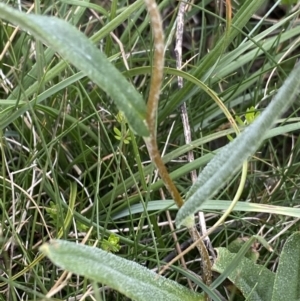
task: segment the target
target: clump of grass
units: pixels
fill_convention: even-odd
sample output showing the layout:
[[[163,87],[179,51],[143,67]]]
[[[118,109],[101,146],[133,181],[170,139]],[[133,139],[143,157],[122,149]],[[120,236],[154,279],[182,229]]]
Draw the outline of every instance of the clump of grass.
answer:
[[[109,97],[98,87],[45,45],[35,41],[29,34],[3,21],[0,25],[1,73],[1,188],[1,248],[3,266],[0,284],[4,293],[2,300],[14,300],[42,298],[54,290],[61,271],[38,257],[38,247],[46,240],[59,236],[69,240],[86,240],[86,244],[102,246],[113,232],[119,240],[119,255],[138,262],[152,269],[158,269],[174,249],[172,222],[176,215],[154,201],[164,199],[163,184],[158,178],[142,139],[133,135],[125,121],[119,118],[119,110]],[[211,69],[205,69],[205,58],[218,47],[218,42],[225,33],[224,6],[216,7],[214,1],[189,5],[186,9],[183,60],[184,65],[181,72],[173,70],[176,64],[173,52],[174,31],[177,6],[163,0],[159,6],[162,13],[167,44],[164,79],[158,110],[157,134],[158,146],[180,192],[183,197],[192,184],[188,174],[192,170],[201,170],[210,159],[214,151],[228,142],[228,134],[233,135],[227,120],[218,106],[189,76],[194,75],[216,93],[234,116],[244,120],[248,108],[253,106],[256,111],[262,111],[294,65],[298,55],[298,39],[297,14],[290,8],[268,5],[262,13],[254,15],[226,47],[220,47],[220,58]],[[71,2],[54,3],[45,1],[42,5],[25,3],[19,8],[23,11],[57,16],[68,21],[88,36],[126,76],[145,98],[149,91],[150,71],[154,53],[147,16],[141,0],[132,4],[114,1],[110,4],[98,3],[79,6]],[[297,206],[298,192],[298,166],[297,157],[299,150],[297,132],[290,132],[282,127],[298,123],[296,106],[284,116],[277,127],[279,133],[265,140],[264,144],[249,163],[247,182],[241,198],[254,203],[282,206]],[[223,225],[217,228],[211,236],[213,246],[225,246],[237,237],[246,237],[256,234],[263,235],[279,252],[284,240],[296,229],[294,218],[272,214],[236,211],[232,213]],[[100,292],[97,299],[123,299],[119,294],[72,276],[62,289],[54,295],[56,301]],[[182,126],[177,108],[185,101],[192,131],[192,146],[185,145]],[[238,176],[215,198],[232,201],[238,185]],[[259,262],[276,268],[276,256],[261,250]],[[192,251],[186,258],[188,269],[198,274],[199,266]],[[221,212],[210,210],[206,214],[206,221],[209,228],[218,218]],[[184,285],[188,280],[178,272],[171,271],[166,275]],[[186,231],[177,233],[179,241],[189,243],[189,235]],[[186,153],[192,149],[196,158],[195,162],[187,162]],[[184,87],[179,91],[176,81],[178,74],[184,78]],[[233,17],[240,11],[238,6],[233,8]],[[114,129],[118,129],[119,140]]]

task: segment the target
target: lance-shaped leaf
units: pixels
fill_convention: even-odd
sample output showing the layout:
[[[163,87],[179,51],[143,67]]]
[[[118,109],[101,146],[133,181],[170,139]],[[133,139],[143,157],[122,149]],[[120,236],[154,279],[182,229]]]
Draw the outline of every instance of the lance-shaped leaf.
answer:
[[[256,264],[251,260],[245,257],[241,259],[233,265],[232,264],[233,261],[237,255],[237,254],[229,252],[226,248],[217,248],[218,257],[213,266],[212,270],[222,274],[224,272],[228,273],[228,278],[243,294],[248,301],[266,301],[271,300],[272,293],[274,282],[275,274],[263,266]],[[291,300],[289,299],[281,299],[284,300]]]
[[[248,128],[233,141],[224,147],[208,164],[204,169],[193,186],[192,186],[187,195],[185,204],[179,209],[176,219],[177,226],[189,226],[191,215],[200,210],[203,202],[216,194],[220,189],[235,173],[241,166],[245,160],[255,152],[261,144],[266,133],[276,120],[288,107],[292,103],[299,92],[300,84],[300,64],[297,64],[276,95],[268,106],[263,112]]]
[[[146,111],[146,106],[141,96],[136,90],[114,66],[109,61],[103,53],[82,33],[65,21],[54,17],[43,16],[30,14],[28,15],[12,8],[0,2],[0,18],[19,26],[22,29],[28,31],[36,38],[55,50],[65,59],[81,70],[94,82],[108,94],[116,103],[120,111],[122,111],[127,119],[129,124],[136,133],[142,136],[148,136],[149,134],[145,121]]]
[[[167,300],[178,301],[200,301],[204,300],[203,295],[193,292],[177,283],[157,274],[135,262],[130,261],[97,248],[73,243],[61,240],[54,240],[49,243],[42,245],[40,249],[54,264],[70,272],[84,276],[90,279],[107,285],[125,295],[133,300],[144,301],[163,301]]]
[[[289,237],[286,242],[281,253],[279,263],[276,274],[272,298],[271,301],[280,301],[284,300],[295,301],[300,301],[300,284],[299,280],[300,270],[300,232],[296,232]]]

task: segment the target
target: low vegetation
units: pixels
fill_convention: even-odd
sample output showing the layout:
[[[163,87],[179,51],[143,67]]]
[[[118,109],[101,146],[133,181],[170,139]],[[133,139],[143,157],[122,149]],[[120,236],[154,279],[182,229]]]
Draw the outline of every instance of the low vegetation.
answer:
[[[157,11],[154,1],[87,1],[65,0],[56,2],[46,1],[0,3],[0,70],[1,192],[0,205],[1,215],[0,300],[263,300],[297,300],[300,247],[298,195],[299,108],[299,3],[295,1],[237,1],[159,2]]]

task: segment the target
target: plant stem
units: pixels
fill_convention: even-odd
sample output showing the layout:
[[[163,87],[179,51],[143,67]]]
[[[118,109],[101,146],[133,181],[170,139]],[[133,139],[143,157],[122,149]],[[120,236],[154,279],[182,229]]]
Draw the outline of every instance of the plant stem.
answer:
[[[155,49],[154,53],[152,74],[149,94],[147,104],[147,115],[146,120],[150,134],[150,136],[144,138],[149,154],[151,158],[158,170],[160,176],[179,209],[183,205],[183,201],[166,168],[163,162],[157,145],[156,136],[156,121],[158,104],[161,86],[163,78],[164,58],[164,38],[161,18],[155,0],[145,0],[145,3],[150,16],[151,26],[153,32]]]

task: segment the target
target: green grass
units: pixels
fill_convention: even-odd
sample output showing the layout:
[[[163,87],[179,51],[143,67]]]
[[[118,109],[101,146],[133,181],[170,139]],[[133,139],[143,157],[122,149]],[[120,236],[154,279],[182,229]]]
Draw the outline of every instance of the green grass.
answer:
[[[101,247],[112,232],[120,238],[118,255],[154,269],[162,266],[164,258],[175,249],[175,241],[165,207],[153,206],[151,211],[146,209],[154,201],[169,197],[150,162],[143,138],[130,134],[129,144],[117,139],[114,126],[125,135],[129,127],[117,118],[118,109],[113,101],[98,87],[74,67],[45,45],[36,41],[26,32],[19,30],[13,35],[15,27],[3,21],[0,25],[0,49],[9,46],[1,55],[0,65],[3,75],[0,81],[1,168],[0,181],[1,197],[0,201],[1,217],[0,300],[41,300],[56,286],[62,271],[51,264],[49,260],[39,257],[38,248],[42,243],[58,236],[71,241],[87,239],[86,244]],[[185,78],[183,91],[177,89],[174,50],[174,25],[178,5],[165,0],[159,3],[165,25],[165,40],[170,42],[166,51],[165,74],[158,114],[158,143],[174,181],[183,197],[192,184],[189,172],[194,169],[199,172],[212,157],[213,151],[228,143],[229,126],[228,121],[214,100],[199,85],[200,80],[217,94],[232,113],[244,119],[246,109],[254,105],[259,111],[264,109],[293,67],[299,55],[299,35],[298,16],[291,9],[276,5],[271,12],[271,1],[264,12],[251,19],[224,48],[217,45],[225,31],[224,14],[214,6],[216,1],[203,0],[191,6],[186,14],[183,63],[187,62],[180,74]],[[76,26],[96,44],[146,99],[149,91],[153,45],[149,23],[142,1],[133,2],[119,1],[90,3],[81,1],[45,1],[40,5],[35,0],[35,13],[57,16]],[[241,199],[254,203],[290,207],[297,207],[299,202],[299,140],[297,131],[288,132],[283,129],[281,133],[265,140],[259,151],[250,159],[246,185]],[[257,233],[270,242],[275,251],[271,254],[261,248],[259,262],[275,270],[278,255],[286,238],[298,228],[294,217],[265,213],[234,211],[223,225],[214,232],[210,238],[214,247],[226,246],[237,237],[248,237]],[[120,294],[74,275],[52,296],[50,300],[78,300],[86,292],[86,300],[93,300],[94,291],[97,300],[125,300]],[[196,161],[188,164],[179,107],[185,101],[187,106],[194,145],[193,150]],[[298,100],[276,126],[279,130],[285,125],[299,123]],[[239,178],[238,174],[215,199],[232,200],[238,186]],[[198,255],[195,249],[185,257],[187,269],[201,275]],[[187,286],[187,277],[172,269],[165,274],[169,278]],[[207,227],[211,227],[221,215],[220,210],[206,210]],[[189,240],[188,231],[176,230],[179,244]],[[220,49],[220,59],[215,62],[208,61],[214,49]],[[230,293],[225,285],[219,287],[220,294],[227,300]],[[136,204],[145,210],[133,214],[130,209]],[[24,2],[21,10],[26,12],[32,4]],[[269,10],[270,15],[265,21],[258,17],[266,15]],[[172,210],[169,214],[174,222],[176,211]],[[117,36],[122,49],[109,32]],[[234,5],[234,17],[240,7]],[[10,5],[17,7],[17,2],[9,1]],[[237,295],[233,300],[240,300]]]

